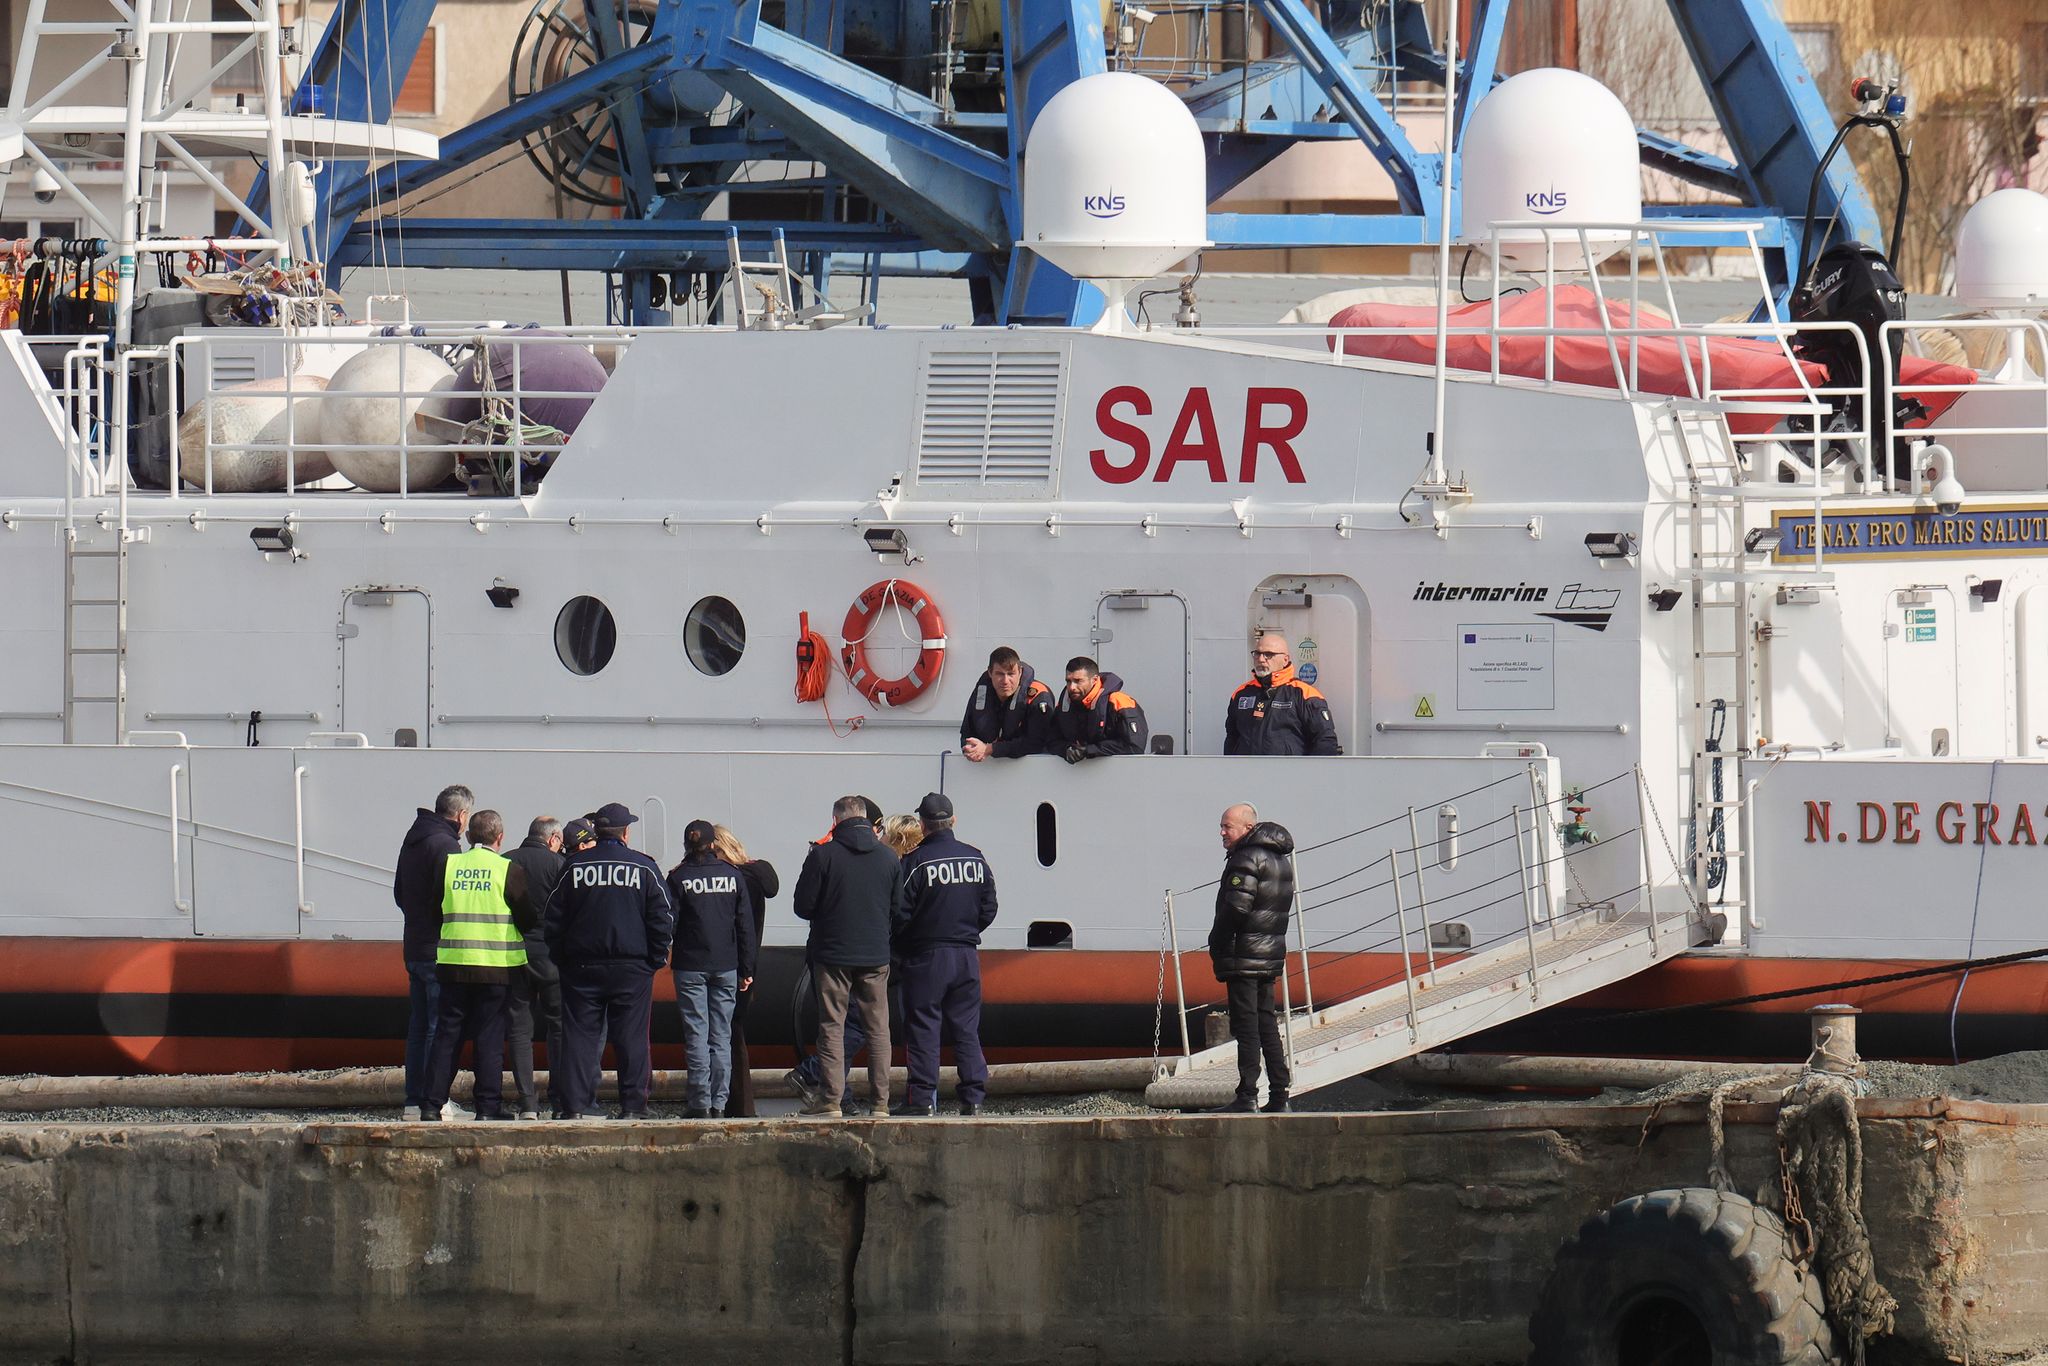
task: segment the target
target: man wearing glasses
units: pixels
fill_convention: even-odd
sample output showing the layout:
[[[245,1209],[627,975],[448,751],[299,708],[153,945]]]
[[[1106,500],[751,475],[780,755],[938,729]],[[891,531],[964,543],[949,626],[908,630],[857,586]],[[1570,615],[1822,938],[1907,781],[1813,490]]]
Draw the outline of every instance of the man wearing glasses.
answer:
[[[1284,636],[1271,632],[1259,635],[1252,649],[1252,677],[1232,695],[1226,718],[1225,753],[1229,755],[1341,755],[1343,751],[1336,734],[1327,699],[1317,688],[1297,678]]]

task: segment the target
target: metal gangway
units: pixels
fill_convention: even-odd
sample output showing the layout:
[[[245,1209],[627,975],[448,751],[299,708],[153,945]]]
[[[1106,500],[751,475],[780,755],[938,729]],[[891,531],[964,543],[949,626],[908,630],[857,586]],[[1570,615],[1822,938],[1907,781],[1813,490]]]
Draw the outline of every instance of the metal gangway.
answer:
[[[1513,849],[1514,865],[1507,873],[1466,883],[1449,894],[1431,887],[1440,840],[1423,838],[1414,807],[1405,822],[1382,823],[1408,839],[1347,876],[1377,879],[1331,899],[1375,898],[1365,904],[1384,913],[1311,942],[1298,857],[1293,929],[1299,943],[1280,979],[1281,1013],[1294,1095],[1325,1087],[1621,982],[1689,949],[1718,941],[1724,928],[1696,900],[1639,767],[1594,786],[1632,794],[1637,826],[1598,842],[1566,834],[1578,789],[1554,796],[1545,791],[1547,764],[1530,766],[1533,802],[1517,806],[1478,843],[1477,849]],[[1232,1097],[1238,1081],[1235,1042],[1195,1050],[1189,1016],[1209,1007],[1188,1002],[1177,902],[1208,890],[1213,884],[1166,894],[1157,1023],[1164,1020],[1166,980],[1170,974],[1178,1002],[1181,1055],[1157,1058],[1145,1101],[1156,1109],[1190,1109],[1221,1105]],[[1326,982],[1332,960],[1368,956],[1379,976],[1364,990],[1318,1008],[1313,999],[1314,948],[1345,950],[1323,955]],[[1588,889],[1574,862],[1602,848],[1607,852],[1632,839],[1637,848],[1635,885],[1603,893]],[[1482,933],[1474,912],[1507,911]],[[1383,928],[1383,938],[1355,947],[1356,937]],[[1341,883],[1342,878],[1309,884],[1307,892]],[[1297,1011],[1292,998],[1298,986],[1304,1003]]]

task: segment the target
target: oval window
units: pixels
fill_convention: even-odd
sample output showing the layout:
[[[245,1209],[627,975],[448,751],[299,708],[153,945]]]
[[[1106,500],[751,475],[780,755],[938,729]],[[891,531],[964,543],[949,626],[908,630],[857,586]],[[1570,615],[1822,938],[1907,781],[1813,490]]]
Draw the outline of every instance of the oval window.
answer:
[[[685,623],[685,647],[690,661],[702,673],[715,677],[726,674],[736,667],[744,652],[746,637],[744,620],[736,607],[728,599],[710,596],[701,599],[691,608]]]
[[[570,600],[558,615],[555,627],[555,643],[559,658],[566,668],[579,675],[595,675],[610,662],[616,646],[616,625],[610,609],[594,596],[579,596]]]

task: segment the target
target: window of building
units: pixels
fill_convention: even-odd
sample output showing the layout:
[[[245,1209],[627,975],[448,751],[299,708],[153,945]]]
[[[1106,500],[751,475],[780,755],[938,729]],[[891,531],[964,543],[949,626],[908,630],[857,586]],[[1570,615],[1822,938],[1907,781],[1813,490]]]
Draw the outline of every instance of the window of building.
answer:
[[[440,112],[440,75],[438,25],[429,25],[422,37],[419,48],[403,82],[393,96],[393,110],[396,115],[415,117],[432,117]]]
[[[225,93],[255,93],[261,90],[261,75],[257,44],[252,43],[215,81],[214,90]],[[214,22],[249,22],[253,15],[237,0],[212,0],[211,17]],[[249,39],[250,35],[237,33],[217,33],[212,35],[212,60],[217,63],[223,60],[238,46]]]
[[[1838,88],[1845,86],[1837,25],[1830,23],[1793,23],[1787,25],[1795,45],[1817,88],[1825,98],[1838,98]]]
[[[616,624],[609,607],[593,596],[578,596],[570,600],[559,613],[555,627],[555,642],[559,659],[571,672],[585,676],[599,673],[609,662],[616,648]]]
[[[2031,100],[2048,101],[2048,22],[2032,22],[2024,25],[2021,36],[2020,61],[2020,80],[2022,97]]]

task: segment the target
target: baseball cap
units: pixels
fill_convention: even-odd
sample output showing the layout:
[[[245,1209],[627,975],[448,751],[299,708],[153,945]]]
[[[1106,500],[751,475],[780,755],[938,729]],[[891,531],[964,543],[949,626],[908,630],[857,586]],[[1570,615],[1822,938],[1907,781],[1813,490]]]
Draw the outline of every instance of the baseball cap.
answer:
[[[933,792],[926,795],[918,805],[916,813],[920,818],[927,820],[939,820],[952,818],[955,813],[953,804],[948,796],[941,793]]]
[[[588,820],[579,818],[567,822],[561,830],[564,844],[572,848],[586,841],[594,840],[595,836],[594,828]]]
[[[624,829],[640,819],[623,804],[615,802],[600,807],[596,813],[596,824],[603,827]]]
[[[711,822],[699,819],[690,821],[684,831],[685,844],[689,847],[709,847],[716,835],[715,827]]]

